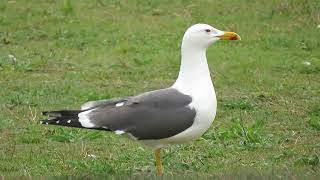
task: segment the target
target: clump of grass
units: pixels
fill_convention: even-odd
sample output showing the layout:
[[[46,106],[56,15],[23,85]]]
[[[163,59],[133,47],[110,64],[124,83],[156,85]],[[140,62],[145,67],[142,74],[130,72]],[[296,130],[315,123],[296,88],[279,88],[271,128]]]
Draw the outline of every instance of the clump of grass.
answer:
[[[228,109],[236,109],[245,110],[249,110],[253,109],[255,105],[252,100],[248,97],[242,97],[238,99],[233,99],[229,101],[231,102],[229,102],[224,103],[223,101],[223,105]]]
[[[316,130],[320,131],[320,117],[316,116],[311,116],[308,122],[309,125]]]
[[[320,131],[320,107],[314,107],[309,114],[308,121],[309,126],[314,129]]]
[[[244,145],[245,146],[254,146],[252,147],[259,145],[269,145],[269,144],[271,141],[271,137],[267,137],[269,136],[265,134],[264,135],[265,121],[261,120],[257,120],[254,124],[250,125],[247,125],[243,123],[242,119],[236,118],[238,119],[234,119],[230,129],[234,135],[235,137],[240,139],[240,144]]]
[[[64,0],[61,8],[63,12],[65,15],[72,14],[74,12],[74,8],[72,2],[71,4],[71,0]]]
[[[296,162],[296,164],[303,165],[309,165],[315,168],[316,167],[320,165],[320,159],[319,154],[304,154],[306,155],[302,155]]]
[[[204,135],[205,140],[206,139],[210,139],[218,142],[231,141],[229,140],[237,141],[240,147],[249,148],[266,147],[270,147],[270,146],[272,142],[272,135],[270,134],[266,134],[265,131],[265,122],[261,120],[259,120],[250,125],[249,124],[245,124],[243,120],[240,118],[233,118],[232,121],[231,125],[227,128],[221,128],[217,129],[217,132],[208,133]]]
[[[287,160],[285,159],[287,159],[293,156],[292,151],[288,150],[290,151],[283,151],[279,153],[279,152],[275,154],[270,155],[269,160],[270,158],[271,163],[274,165],[278,165],[283,162]]]

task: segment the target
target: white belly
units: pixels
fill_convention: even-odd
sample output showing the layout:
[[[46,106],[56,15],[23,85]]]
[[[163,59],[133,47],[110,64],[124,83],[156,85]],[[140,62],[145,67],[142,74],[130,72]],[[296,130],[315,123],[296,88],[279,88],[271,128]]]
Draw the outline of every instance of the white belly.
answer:
[[[216,101],[216,97],[214,95],[214,98],[206,99],[201,102],[198,101],[194,102],[194,107],[196,110],[197,114],[196,114],[194,122],[191,127],[180,133],[172,137],[164,139],[165,142],[172,143],[184,143],[198,138],[208,130],[214,119],[216,114],[217,105]]]

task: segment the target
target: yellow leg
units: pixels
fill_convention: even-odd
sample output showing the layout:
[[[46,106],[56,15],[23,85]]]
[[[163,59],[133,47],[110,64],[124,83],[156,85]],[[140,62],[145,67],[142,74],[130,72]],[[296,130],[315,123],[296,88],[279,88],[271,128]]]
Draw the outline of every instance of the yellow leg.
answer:
[[[156,164],[157,170],[157,174],[158,176],[162,176],[163,174],[163,169],[161,159],[161,149],[159,148],[160,149],[156,149],[155,152]]]

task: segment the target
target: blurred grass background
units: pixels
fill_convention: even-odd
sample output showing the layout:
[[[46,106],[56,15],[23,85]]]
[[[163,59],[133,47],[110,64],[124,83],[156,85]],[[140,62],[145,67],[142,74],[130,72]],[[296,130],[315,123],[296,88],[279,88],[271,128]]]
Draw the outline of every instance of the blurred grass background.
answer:
[[[259,1],[247,0],[194,1],[184,0],[171,1],[131,0],[63,0],[1,0],[0,6],[0,175],[7,177],[35,177],[39,176],[62,177],[155,177],[153,152],[129,140],[110,133],[66,128],[41,126],[37,121],[42,120],[41,111],[67,108],[72,109],[78,108],[84,101],[133,95],[142,92],[166,87],[172,84],[177,76],[180,62],[180,44],[184,31],[191,25],[197,23],[208,23],[219,29],[237,32],[243,39],[238,42],[219,42],[208,49],[207,55],[210,67],[214,75],[214,82],[218,100],[218,111],[216,119],[208,132],[200,139],[189,144],[167,148],[163,154],[166,177],[178,177],[182,176],[228,178],[232,177],[249,178],[302,178],[319,177],[320,162],[320,2],[313,0],[263,0]]]

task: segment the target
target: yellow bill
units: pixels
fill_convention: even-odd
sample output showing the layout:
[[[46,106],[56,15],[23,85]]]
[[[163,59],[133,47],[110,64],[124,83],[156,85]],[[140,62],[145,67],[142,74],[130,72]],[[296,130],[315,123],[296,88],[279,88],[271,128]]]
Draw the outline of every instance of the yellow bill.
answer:
[[[237,33],[233,32],[224,32],[224,34],[220,36],[217,36],[222,40],[241,40],[241,38]]]

